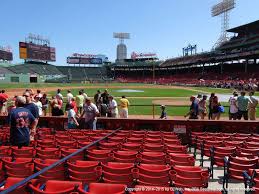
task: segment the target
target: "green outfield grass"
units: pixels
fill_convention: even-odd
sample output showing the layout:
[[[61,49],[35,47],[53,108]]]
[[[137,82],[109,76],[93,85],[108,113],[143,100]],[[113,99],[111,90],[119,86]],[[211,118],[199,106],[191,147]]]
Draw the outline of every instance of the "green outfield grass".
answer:
[[[0,84],[0,89],[24,88],[43,89],[47,87],[56,87],[54,88],[62,87],[66,87],[70,88],[75,97],[80,89],[80,88],[85,90],[87,92],[88,96],[93,97],[97,90],[100,89],[102,93],[107,87],[110,94],[116,97],[117,102],[122,95],[125,95],[129,100],[132,106],[130,106],[129,110],[129,114],[134,115],[153,115],[153,100],[172,100],[174,99],[188,101],[190,95],[196,95],[199,93],[205,93],[209,94],[213,92],[217,94],[230,94],[234,91],[231,89],[224,89],[201,87],[191,87],[187,89],[181,89],[177,88],[171,89],[167,89],[163,87],[159,88],[159,86],[156,88],[150,88],[151,85],[147,84],[146,83],[147,88],[143,87],[146,84],[126,84],[122,83],[96,84],[46,84]],[[167,114],[171,116],[182,116],[186,114],[189,109],[189,105],[183,106],[166,106]],[[222,114],[223,117],[228,116],[228,103],[224,102],[221,104],[225,107],[225,113]],[[159,105],[154,105],[154,111],[155,115],[160,115],[161,110]],[[117,90],[129,89],[129,86],[131,90],[140,90],[144,92],[121,92]],[[49,98],[57,93],[54,91],[48,93]],[[66,96],[67,91],[64,89],[61,93]],[[95,86],[98,88],[89,88],[89,86]],[[115,86],[119,88],[109,88],[111,86]],[[77,89],[73,89],[73,87],[80,87]],[[255,94],[259,96],[259,92]],[[259,112],[258,110],[257,116],[259,116]],[[139,88],[140,85],[144,88]]]

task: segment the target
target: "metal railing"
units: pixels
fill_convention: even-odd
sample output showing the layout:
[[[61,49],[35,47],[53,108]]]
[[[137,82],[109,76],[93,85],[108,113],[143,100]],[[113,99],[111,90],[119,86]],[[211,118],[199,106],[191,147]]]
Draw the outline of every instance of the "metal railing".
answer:
[[[117,132],[117,131],[122,129],[121,127],[117,129],[110,133],[104,137],[89,144],[81,148],[75,152],[63,158],[47,167],[46,167],[30,176],[15,184],[0,193],[1,194],[5,194],[9,193],[13,191],[19,187],[24,185],[33,179],[44,173],[53,168],[61,164],[69,159],[74,156],[86,150],[90,147],[96,144]]]

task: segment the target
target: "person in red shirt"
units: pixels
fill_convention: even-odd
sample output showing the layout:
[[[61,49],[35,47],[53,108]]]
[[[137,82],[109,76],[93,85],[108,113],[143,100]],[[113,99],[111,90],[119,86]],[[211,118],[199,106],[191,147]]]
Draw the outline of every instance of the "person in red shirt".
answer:
[[[5,90],[1,90],[0,99],[0,114],[3,115],[7,115],[7,106],[8,96],[5,92]]]
[[[75,108],[73,108],[76,114],[78,113],[78,111],[75,100],[74,98],[71,98],[71,103],[70,101],[71,105]]]

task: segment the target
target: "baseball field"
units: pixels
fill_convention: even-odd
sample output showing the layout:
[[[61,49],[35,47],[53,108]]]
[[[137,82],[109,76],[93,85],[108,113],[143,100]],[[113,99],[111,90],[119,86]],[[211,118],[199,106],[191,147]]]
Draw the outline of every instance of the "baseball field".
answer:
[[[228,113],[228,104],[227,100],[233,91],[234,90],[228,89],[223,89],[200,87],[193,87],[171,86],[160,85],[146,84],[126,84],[120,83],[98,84],[75,84],[70,84],[0,84],[0,89],[5,89],[7,93],[10,97],[17,95],[21,95],[26,88],[32,88],[36,92],[37,89],[41,89],[42,93],[47,93],[49,98],[54,95],[55,95],[58,88],[62,90],[62,93],[65,98],[68,89],[70,89],[74,95],[77,95],[79,90],[83,89],[87,93],[89,97],[93,97],[98,89],[102,92],[106,89],[108,89],[109,94],[114,96],[117,101],[123,94],[127,97],[131,105],[129,109],[130,117],[139,118],[159,118],[160,112],[160,105],[166,105],[166,110],[169,118],[183,118],[183,115],[188,111],[190,103],[188,98],[192,95],[197,96],[197,94],[205,94],[209,96],[212,91],[218,95],[222,105],[225,106],[225,113],[223,113],[222,117],[227,117]],[[258,91],[255,96],[259,96]],[[259,116],[259,113],[256,114]]]

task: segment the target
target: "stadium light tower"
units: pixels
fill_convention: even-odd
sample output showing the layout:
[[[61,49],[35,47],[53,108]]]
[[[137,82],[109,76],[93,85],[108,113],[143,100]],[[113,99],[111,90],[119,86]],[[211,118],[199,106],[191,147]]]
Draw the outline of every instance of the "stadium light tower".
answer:
[[[212,7],[211,11],[212,17],[219,16],[220,14],[222,18],[221,25],[221,34],[218,40],[214,46],[214,48],[216,48],[228,40],[228,36],[227,31],[229,27],[229,12],[233,9],[235,8],[235,0],[223,0],[222,2],[217,4]]]
[[[125,44],[124,45],[124,40],[126,39],[130,39],[130,33],[113,33],[113,38],[119,39],[119,44],[117,46],[117,60],[119,61],[123,60],[127,58],[127,48]]]

